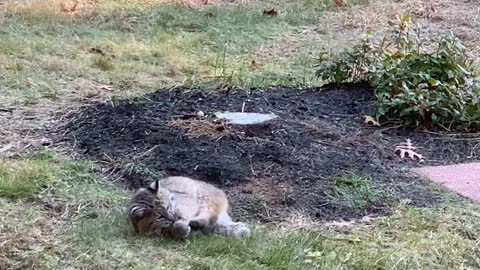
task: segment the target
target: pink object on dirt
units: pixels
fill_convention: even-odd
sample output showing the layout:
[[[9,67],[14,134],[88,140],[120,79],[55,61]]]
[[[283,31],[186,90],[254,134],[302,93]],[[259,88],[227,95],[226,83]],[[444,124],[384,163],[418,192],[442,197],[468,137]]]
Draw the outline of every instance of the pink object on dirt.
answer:
[[[436,166],[417,168],[412,170],[419,175],[429,179],[435,182],[443,185],[450,190],[476,201],[480,201],[480,163],[470,163],[466,164],[461,164],[445,166]]]

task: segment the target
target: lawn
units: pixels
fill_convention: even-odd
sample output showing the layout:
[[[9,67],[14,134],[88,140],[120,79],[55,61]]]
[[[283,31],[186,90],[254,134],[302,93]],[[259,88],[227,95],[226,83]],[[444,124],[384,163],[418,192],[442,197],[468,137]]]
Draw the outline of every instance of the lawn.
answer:
[[[118,175],[95,160],[90,160],[49,136],[63,124],[63,115],[75,114],[86,104],[115,104],[123,97],[132,102],[159,89],[179,86],[225,89],[233,86],[245,89],[270,87],[279,85],[302,88],[322,85],[314,75],[318,54],[324,50],[337,51],[359,41],[361,34],[372,28],[375,35],[382,34],[388,20],[408,13],[422,23],[428,34],[455,30],[473,52],[478,57],[480,20],[478,4],[454,0],[416,1],[359,0],[337,1],[318,0],[284,1],[209,1],[208,5],[195,5],[193,1],[104,0],[94,1],[27,0],[23,1],[0,1],[0,165],[0,269],[462,269],[480,269],[480,204],[444,191],[437,204],[427,208],[415,207],[405,200],[394,201],[387,215],[346,221],[323,221],[298,213],[283,221],[262,223],[250,218],[254,230],[252,238],[239,240],[197,235],[185,241],[176,241],[137,236],[132,231],[125,214],[129,192]],[[332,198],[346,207],[358,207],[377,193],[367,185],[374,180],[353,173],[335,179],[339,184],[331,195],[342,194],[342,200]],[[353,194],[345,183],[356,183],[362,192]],[[266,16],[262,11],[277,10],[278,16]]]

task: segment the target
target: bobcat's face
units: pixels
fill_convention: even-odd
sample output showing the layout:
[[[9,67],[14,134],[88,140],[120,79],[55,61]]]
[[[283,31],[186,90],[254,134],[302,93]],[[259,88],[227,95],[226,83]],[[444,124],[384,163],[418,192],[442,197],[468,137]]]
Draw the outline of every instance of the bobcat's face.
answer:
[[[129,216],[131,221],[137,232],[143,232],[141,233],[149,232],[163,235],[167,232],[171,230],[176,217],[175,212],[176,206],[173,194],[154,183],[149,188],[142,188],[137,191],[133,197],[129,206]]]
[[[160,216],[172,221],[174,221],[176,217],[175,218],[175,213],[176,205],[175,200],[173,194],[164,188],[158,188],[156,192],[156,209]]]

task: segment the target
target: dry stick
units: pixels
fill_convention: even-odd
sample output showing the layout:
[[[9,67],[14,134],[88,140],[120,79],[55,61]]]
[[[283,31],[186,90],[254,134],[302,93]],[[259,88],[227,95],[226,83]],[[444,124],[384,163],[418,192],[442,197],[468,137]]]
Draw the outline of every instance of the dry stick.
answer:
[[[466,133],[468,134],[462,133],[450,133],[452,134],[437,132],[425,130],[421,132],[430,134],[439,135],[449,137],[466,136],[466,135],[471,136],[480,136],[480,133]],[[478,138],[471,138],[474,139],[479,139],[480,137]]]
[[[138,155],[133,157],[134,160],[145,156],[146,155],[150,153],[154,150],[160,146],[158,145],[156,145],[146,151]]]
[[[476,157],[475,153],[476,149],[480,147],[480,143],[478,143],[471,149],[471,153],[470,156],[466,157],[469,158],[473,158],[475,155]]]
[[[252,159],[252,155],[249,155],[250,163],[250,168],[253,175],[253,176],[257,176],[257,175],[254,170],[253,168]]]
[[[115,164],[114,166],[107,169],[108,170],[111,172],[107,175],[103,177],[107,179],[111,176],[112,176],[120,165],[121,164]]]
[[[5,152],[9,150],[15,146],[13,145],[15,144],[12,143],[8,144],[5,146],[1,148],[0,149],[0,153],[3,152]]]
[[[216,143],[220,140],[226,136],[224,135],[221,136],[215,140],[215,144]]]
[[[265,202],[262,202],[262,205],[264,208],[268,218],[270,219],[271,217],[270,212]]]

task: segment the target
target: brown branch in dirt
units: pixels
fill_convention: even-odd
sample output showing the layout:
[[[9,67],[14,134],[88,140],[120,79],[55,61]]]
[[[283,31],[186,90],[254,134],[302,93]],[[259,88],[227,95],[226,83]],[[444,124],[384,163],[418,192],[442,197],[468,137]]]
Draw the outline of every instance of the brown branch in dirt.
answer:
[[[73,6],[69,7],[67,7],[66,3],[62,3],[62,11],[66,13],[72,13],[76,12],[78,3],[78,1],[74,1]]]

